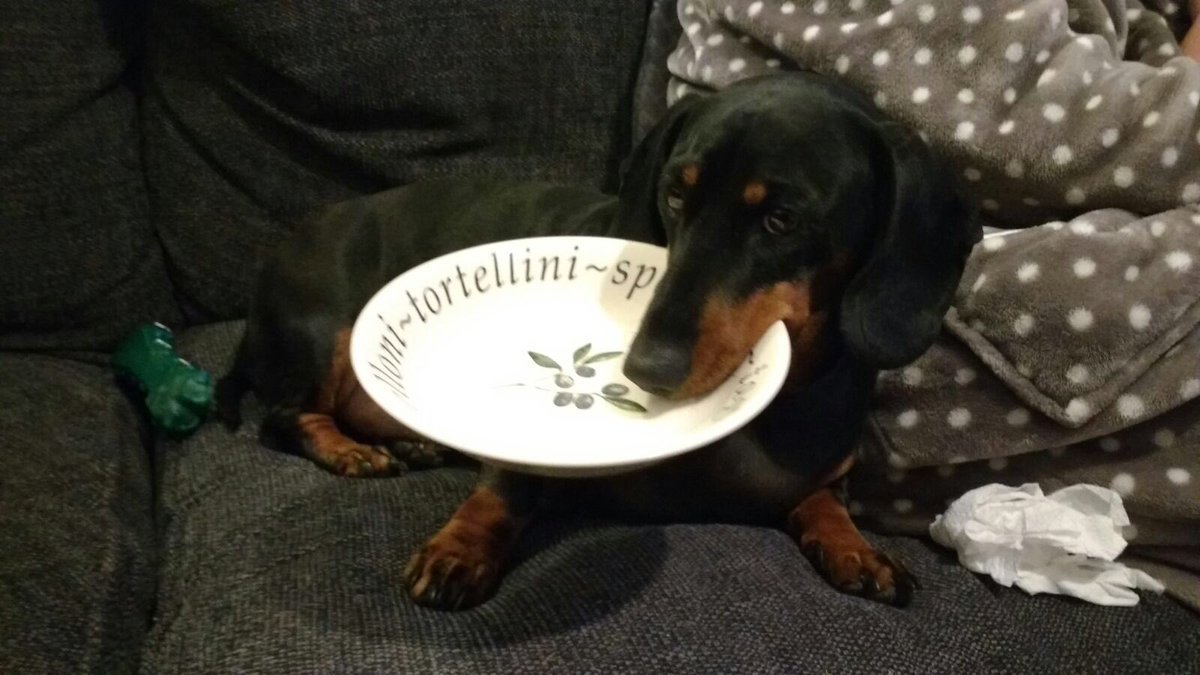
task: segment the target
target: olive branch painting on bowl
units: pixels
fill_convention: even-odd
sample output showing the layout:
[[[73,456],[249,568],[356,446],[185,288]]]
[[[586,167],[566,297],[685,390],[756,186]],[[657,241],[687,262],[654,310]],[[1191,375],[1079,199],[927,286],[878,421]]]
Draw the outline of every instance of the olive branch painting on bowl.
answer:
[[[576,377],[571,376],[555,359],[535,351],[526,352],[534,364],[554,372],[535,381],[516,383],[512,386],[529,387],[555,394],[550,401],[557,407],[567,407],[573,403],[576,409],[585,410],[591,408],[597,398],[621,410],[638,413],[647,413],[647,407],[625,396],[631,392],[629,386],[619,382],[609,382],[597,389],[587,384],[598,374],[594,364],[612,360],[623,355],[624,351],[610,351],[591,354],[592,344],[588,343],[576,348],[572,355],[571,369]],[[540,382],[552,381],[555,388],[543,387]],[[584,387],[583,392],[574,388],[578,385]]]

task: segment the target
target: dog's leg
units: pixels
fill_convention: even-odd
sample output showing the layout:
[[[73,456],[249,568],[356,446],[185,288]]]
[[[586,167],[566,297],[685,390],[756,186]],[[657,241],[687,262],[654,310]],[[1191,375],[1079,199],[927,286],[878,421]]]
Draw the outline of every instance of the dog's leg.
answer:
[[[430,468],[442,465],[449,450],[413,432],[386,413],[360,386],[356,377],[347,364],[344,377],[349,383],[337,400],[331,404],[338,422],[353,437],[376,442],[386,449],[386,454],[402,468]]]
[[[280,403],[270,410],[263,424],[264,437],[281,449],[306,457],[323,468],[335,474],[350,477],[380,477],[401,474],[412,466],[432,466],[441,464],[441,447],[416,435],[387,414],[363,391],[351,366],[349,356],[350,328],[344,328],[335,334],[328,365],[317,380],[310,399],[301,404]]]
[[[396,475],[406,470],[404,463],[394,458],[385,447],[362,443],[344,435],[331,415],[319,412],[305,412],[295,409],[281,407],[268,412],[261,427],[262,441],[268,446],[305,457],[335,475],[350,477],[372,477]]]
[[[908,605],[917,582],[901,563],[874,549],[865,539],[852,521],[839,490],[825,486],[804,499],[790,514],[788,525],[789,533],[816,569],[839,590],[899,606]]]
[[[316,463],[336,474],[351,477],[372,477],[393,475],[404,472],[407,467],[392,457],[385,447],[361,443],[344,435],[330,415],[318,413],[301,413],[297,419],[297,425],[303,437],[304,454]]]
[[[492,595],[499,583],[512,546],[535,510],[540,482],[537,478],[484,467],[479,484],[450,519],[411,559],[405,571],[405,581],[409,594],[416,603],[435,609],[452,610],[468,609],[482,603]]]

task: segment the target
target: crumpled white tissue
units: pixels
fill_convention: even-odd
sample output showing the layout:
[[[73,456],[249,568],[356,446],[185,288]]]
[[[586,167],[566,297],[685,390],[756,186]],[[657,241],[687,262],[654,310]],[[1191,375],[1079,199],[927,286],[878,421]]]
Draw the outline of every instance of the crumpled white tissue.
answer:
[[[1037,483],[1027,483],[1018,488],[994,483],[969,491],[952,503],[930,526],[930,534],[937,543],[957,550],[960,564],[975,572],[986,574],[1007,588],[1015,585],[1031,594],[1052,593],[1069,595],[1101,605],[1128,606],[1138,604],[1137,588],[1161,593],[1165,586],[1148,574],[1113,561],[1127,546],[1121,530],[1130,523],[1119,494],[1109,489],[1089,484],[1072,485],[1045,496]]]

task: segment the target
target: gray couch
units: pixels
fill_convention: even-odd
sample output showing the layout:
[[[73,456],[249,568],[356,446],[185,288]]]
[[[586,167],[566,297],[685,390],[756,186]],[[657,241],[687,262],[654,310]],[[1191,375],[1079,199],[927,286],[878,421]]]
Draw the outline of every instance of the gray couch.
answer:
[[[840,595],[825,586],[781,531],[717,525],[647,526],[557,518],[538,522],[496,598],[475,611],[447,615],[417,608],[401,592],[400,572],[408,553],[446,518],[471,485],[471,470],[451,467],[387,480],[338,479],[297,458],[264,450],[253,441],[254,423],[235,436],[212,424],[181,443],[160,440],[114,382],[106,361],[115,343],[134,326],[157,319],[176,327],[182,351],[203,368],[223,372],[238,334],[256,258],[311,206],[428,176],[497,173],[613,187],[621,156],[661,106],[661,57],[674,36],[671,2],[650,10],[645,0],[437,0],[317,0],[301,3],[200,0],[0,0],[0,603],[0,672],[199,672],[1195,672],[1200,659],[1200,619],[1166,598],[1148,597],[1136,608],[1112,609],[998,588],[958,567],[953,558],[924,540],[875,537],[905,558],[925,585],[910,609],[899,610]]]

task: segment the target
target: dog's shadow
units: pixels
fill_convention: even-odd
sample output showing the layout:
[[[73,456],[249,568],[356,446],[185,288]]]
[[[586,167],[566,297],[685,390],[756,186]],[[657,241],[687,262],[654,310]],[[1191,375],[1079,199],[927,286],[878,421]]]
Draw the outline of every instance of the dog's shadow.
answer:
[[[306,601],[324,606],[319,618],[322,633],[360,644],[390,644],[396,649],[418,644],[434,653],[461,650],[469,652],[518,644],[567,633],[601,622],[637,599],[663,566],[668,556],[667,538],[661,527],[620,525],[610,521],[585,518],[553,510],[538,517],[520,538],[495,596],[476,608],[455,612],[438,611],[418,606],[407,595],[403,579],[404,562],[453,510],[453,501],[433,508],[400,512],[376,529],[373,543],[364,543],[362,534],[350,531],[351,519],[322,528],[343,532],[347,541],[337,544],[347,557],[342,579],[307,591],[317,595]],[[281,608],[294,606],[296,589],[279,588],[286,597],[272,599]],[[358,549],[365,546],[385,553],[387,561],[370,560],[374,555]],[[360,486],[371,493],[378,483],[372,481]],[[415,475],[395,481],[422,480]],[[450,471],[464,479],[467,472]]]
[[[508,573],[494,598],[481,606],[465,612],[452,613],[436,612],[407,605],[429,629],[413,637],[426,637],[440,648],[461,640],[463,646],[478,645],[481,634],[495,646],[515,645],[542,637],[573,632],[603,620],[636,599],[657,574],[667,557],[667,542],[662,528],[618,525],[556,513],[534,523],[515,552]]]

